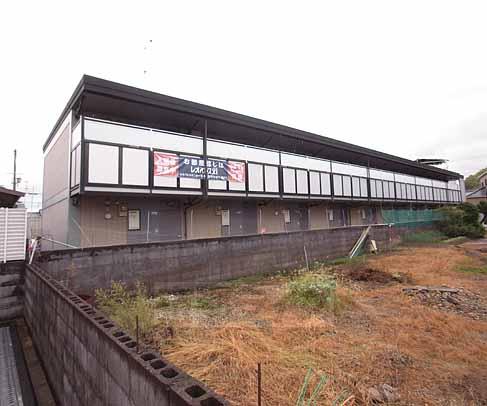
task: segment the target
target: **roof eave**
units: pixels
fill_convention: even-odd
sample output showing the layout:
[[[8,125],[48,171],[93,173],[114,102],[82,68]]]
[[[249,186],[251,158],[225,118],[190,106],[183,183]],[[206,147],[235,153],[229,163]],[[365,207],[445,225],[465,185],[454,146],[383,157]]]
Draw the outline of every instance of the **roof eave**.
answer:
[[[158,107],[185,112],[205,118],[209,118],[266,131],[277,133],[286,136],[318,144],[393,162],[403,165],[452,178],[463,178],[462,174],[418,163],[414,161],[356,145],[301,130],[221,109],[181,99],[134,87],[83,74],[82,78],[55,125],[43,147],[44,152],[66,116],[73,107],[83,92],[95,93],[151,105]]]
[[[83,76],[78,84],[59,117],[51,131],[48,137],[43,145],[43,152],[45,152],[51,141],[68,114],[84,92],[84,88],[87,75],[83,75]]]

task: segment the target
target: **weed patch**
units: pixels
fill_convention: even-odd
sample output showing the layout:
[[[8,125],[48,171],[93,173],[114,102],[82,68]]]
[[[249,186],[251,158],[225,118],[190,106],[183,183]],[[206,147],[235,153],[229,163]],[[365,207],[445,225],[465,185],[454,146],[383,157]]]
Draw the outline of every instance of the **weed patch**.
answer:
[[[335,313],[342,309],[343,304],[337,293],[337,285],[334,279],[322,275],[310,274],[305,274],[287,283],[287,288],[286,301],[297,306],[308,307],[319,309],[325,309]]]
[[[465,265],[461,265],[455,270],[462,272],[476,274],[483,274],[487,275],[487,266],[483,266],[473,267]]]
[[[212,310],[219,306],[211,297],[197,296],[187,296],[182,300],[181,305],[186,308],[192,309],[203,310]]]
[[[140,283],[136,284],[135,293],[128,290],[125,284],[118,282],[112,282],[110,289],[97,289],[95,293],[96,297],[96,304],[99,309],[114,321],[121,327],[127,330],[134,335],[136,331],[136,318],[138,317],[140,335],[144,338],[148,337],[152,330],[156,325],[155,308],[155,304],[149,297],[146,289],[144,285]]]
[[[258,275],[253,275],[239,278],[220,283],[219,285],[222,286],[232,288],[237,288],[241,286],[249,285],[253,285],[265,279],[269,275],[261,274],[256,274]]]

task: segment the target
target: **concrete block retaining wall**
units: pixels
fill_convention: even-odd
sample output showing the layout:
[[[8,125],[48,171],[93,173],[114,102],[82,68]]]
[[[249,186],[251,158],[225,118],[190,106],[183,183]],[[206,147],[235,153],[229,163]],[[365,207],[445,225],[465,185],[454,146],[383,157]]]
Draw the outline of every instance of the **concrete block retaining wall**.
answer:
[[[49,381],[61,406],[142,406],[163,405],[180,406],[185,405],[212,406],[227,405],[226,401],[153,351],[136,352],[136,342],[125,332],[49,275],[35,266],[27,266],[25,276],[25,320],[31,331],[34,344],[41,359]]]
[[[220,281],[263,273],[268,273],[305,266],[305,246],[309,261],[324,260],[347,255],[366,226],[351,226],[353,227],[296,232],[195,240],[102,247],[44,252],[40,258],[39,265],[51,275],[80,294],[92,295],[95,288],[108,288],[113,280],[129,282],[141,281],[154,290],[182,290],[211,285]],[[371,228],[371,238],[376,240],[379,250],[386,250],[410,229],[395,226],[379,225]]]
[[[11,261],[4,263],[0,263],[0,321],[10,320],[21,316],[23,307],[22,299],[23,289],[23,277],[25,265],[24,261]]]

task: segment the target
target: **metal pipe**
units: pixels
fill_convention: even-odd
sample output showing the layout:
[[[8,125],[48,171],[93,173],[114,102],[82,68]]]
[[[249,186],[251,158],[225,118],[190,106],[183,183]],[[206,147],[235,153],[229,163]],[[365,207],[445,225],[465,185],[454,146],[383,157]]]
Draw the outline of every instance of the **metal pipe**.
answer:
[[[139,319],[137,314],[136,317],[136,352],[139,353]]]
[[[207,121],[205,118],[204,124],[203,145],[203,155],[205,170],[204,170],[203,191],[203,195],[206,199],[208,196],[208,177],[207,168],[208,170],[207,163],[207,142],[208,128]]]
[[[13,190],[16,191],[17,180],[16,177],[16,166],[17,152],[15,148],[14,150],[14,159],[13,176]]]
[[[261,363],[258,363],[257,374],[257,402],[258,406],[261,406],[261,395],[262,385]]]
[[[65,246],[69,248],[73,248],[76,249],[80,247],[75,246],[65,243],[51,239],[41,236],[40,238],[51,242],[54,243]]]

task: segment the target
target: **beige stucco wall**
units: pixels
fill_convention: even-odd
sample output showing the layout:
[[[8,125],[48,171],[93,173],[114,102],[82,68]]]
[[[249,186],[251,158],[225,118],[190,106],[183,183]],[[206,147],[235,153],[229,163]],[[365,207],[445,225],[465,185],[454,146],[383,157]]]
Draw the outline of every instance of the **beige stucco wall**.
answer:
[[[105,205],[105,197],[89,197],[83,196],[80,200],[80,209],[81,245],[82,247],[93,246],[127,244],[128,218],[119,216],[119,208],[112,200],[109,205]],[[112,216],[107,220],[104,215],[108,213]]]
[[[361,208],[352,208],[350,209],[351,219],[351,225],[360,225],[364,224],[364,219],[362,219],[362,217]]]
[[[41,211],[41,220],[42,236],[46,238],[64,243],[67,243],[68,225],[68,219],[69,199],[62,199],[62,200]],[[42,244],[42,250],[55,249],[61,249],[66,247],[46,240]]]
[[[70,137],[70,123],[69,119],[64,125],[59,136],[52,146],[48,153],[44,157],[43,182],[42,205],[41,232],[44,237],[64,243],[68,241],[69,213],[69,174],[68,167],[70,152],[69,153]],[[64,247],[59,244],[55,244],[46,241],[43,246],[43,249],[59,249]]]
[[[278,202],[272,202],[267,205],[258,207],[258,233],[273,233],[284,232],[285,230],[284,216],[282,212],[282,208]]]
[[[69,148],[70,128],[70,123],[68,122],[59,137],[44,158],[43,185],[43,207],[47,207],[57,201],[61,197],[67,196],[69,185],[69,179],[68,166],[70,154]]]
[[[327,209],[325,205],[315,206],[309,207],[309,229],[313,230],[316,229],[325,229],[330,227],[328,219]]]
[[[378,224],[384,224],[385,222],[383,215],[382,216],[382,211],[381,207],[375,207],[375,223]]]
[[[220,237],[222,234],[221,215],[217,215],[217,205],[213,202],[207,202],[187,209],[186,214],[187,238],[190,239],[205,238]]]

